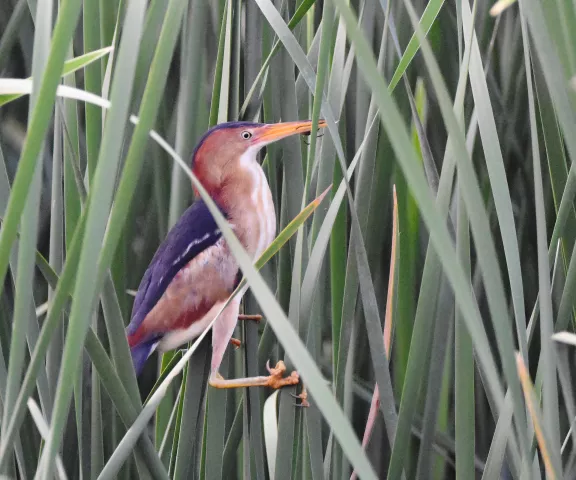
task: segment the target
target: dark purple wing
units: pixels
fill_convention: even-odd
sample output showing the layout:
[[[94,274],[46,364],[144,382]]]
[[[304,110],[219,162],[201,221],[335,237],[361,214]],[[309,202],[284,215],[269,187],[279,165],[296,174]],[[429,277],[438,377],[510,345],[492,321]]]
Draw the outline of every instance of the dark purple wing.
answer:
[[[133,306],[131,321],[127,328],[128,337],[134,335],[143,320],[159,300],[178,271],[201,252],[213,245],[221,238],[221,232],[204,201],[198,200],[188,208],[170,231],[165,239],[156,252],[141,281]]]

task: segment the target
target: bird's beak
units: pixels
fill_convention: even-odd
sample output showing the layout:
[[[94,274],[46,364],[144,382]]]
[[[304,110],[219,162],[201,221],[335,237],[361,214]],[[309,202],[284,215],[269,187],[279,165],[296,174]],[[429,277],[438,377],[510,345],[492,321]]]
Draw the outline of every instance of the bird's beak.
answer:
[[[310,134],[312,127],[312,121],[306,121],[288,122],[284,123],[270,124],[259,128],[255,136],[255,141],[262,146],[296,134]],[[323,128],[327,126],[326,121],[324,120],[318,120],[318,128]]]

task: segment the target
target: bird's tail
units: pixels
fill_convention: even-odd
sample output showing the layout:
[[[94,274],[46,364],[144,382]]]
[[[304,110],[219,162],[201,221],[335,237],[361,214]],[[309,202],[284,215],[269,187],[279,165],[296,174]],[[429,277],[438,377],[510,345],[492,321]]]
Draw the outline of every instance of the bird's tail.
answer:
[[[136,376],[139,376],[145,363],[148,358],[154,351],[158,343],[158,339],[153,339],[146,342],[140,343],[131,347],[130,347],[132,358],[133,364],[136,372]]]

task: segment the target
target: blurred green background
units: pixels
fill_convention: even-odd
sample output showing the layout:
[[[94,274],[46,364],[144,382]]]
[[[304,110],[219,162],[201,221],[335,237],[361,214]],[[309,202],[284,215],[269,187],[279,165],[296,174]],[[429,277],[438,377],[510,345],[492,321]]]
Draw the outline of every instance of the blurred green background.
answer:
[[[576,2],[572,0],[521,1],[327,0],[4,0],[0,5],[0,474],[9,478],[344,479],[356,471],[360,478],[473,479],[576,478],[573,316],[576,284],[575,238],[576,148]],[[329,128],[307,138],[291,138],[269,146],[261,156],[276,205],[279,231],[299,218],[270,250],[274,255],[258,273],[235,251],[251,289],[242,306],[246,314],[262,313],[263,323],[241,322],[235,336],[243,340],[240,350],[229,349],[220,373],[227,377],[264,374],[266,361],[283,360],[302,375],[311,406],[301,409],[292,395],[302,389],[217,391],[206,386],[211,341],[194,344],[185,363],[182,350],[150,359],[141,377],[135,378],[123,329],[130,319],[133,293],[158,245],[193,198],[189,166],[194,144],[211,125],[234,120],[273,122],[325,118]],[[307,219],[299,213],[331,185],[327,198],[306,209]]]

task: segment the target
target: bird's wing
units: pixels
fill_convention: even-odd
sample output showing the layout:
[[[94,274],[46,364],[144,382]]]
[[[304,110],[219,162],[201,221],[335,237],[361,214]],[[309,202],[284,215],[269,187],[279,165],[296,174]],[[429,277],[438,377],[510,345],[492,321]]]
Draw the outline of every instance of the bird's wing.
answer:
[[[143,277],[136,296],[133,307],[131,321],[126,330],[129,337],[135,333],[147,315],[154,307],[180,269],[199,254],[216,243],[221,237],[221,233],[212,215],[203,201],[199,200],[189,207],[170,231],[164,241],[158,249]],[[142,339],[147,343],[152,339]]]

